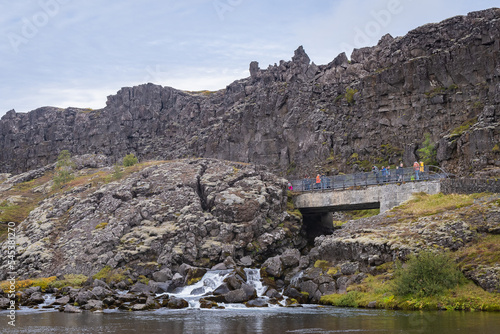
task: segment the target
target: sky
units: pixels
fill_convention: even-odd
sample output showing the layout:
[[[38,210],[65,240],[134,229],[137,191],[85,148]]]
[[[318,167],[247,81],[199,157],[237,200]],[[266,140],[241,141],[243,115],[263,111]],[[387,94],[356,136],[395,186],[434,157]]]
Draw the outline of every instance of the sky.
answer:
[[[416,27],[475,11],[500,6],[497,0],[272,0],[24,0],[18,1],[0,0],[0,117],[12,108],[19,112],[26,112],[43,106],[91,108],[97,109],[105,106],[107,96],[114,94],[122,87],[129,87],[150,82],[183,90],[220,90],[236,80],[249,76],[249,63],[256,60],[263,69],[282,60],[289,61],[295,50],[302,45],[312,61],[319,65],[328,63],[343,51],[350,57],[351,49],[375,45],[383,35],[402,36]]]

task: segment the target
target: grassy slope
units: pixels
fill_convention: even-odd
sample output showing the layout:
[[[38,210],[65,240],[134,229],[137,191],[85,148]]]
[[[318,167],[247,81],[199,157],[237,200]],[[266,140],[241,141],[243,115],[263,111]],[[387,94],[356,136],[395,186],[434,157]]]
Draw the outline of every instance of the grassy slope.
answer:
[[[52,188],[46,193],[39,191],[35,191],[36,188],[46,185],[54,178],[54,172],[48,172],[41,177],[30,181],[17,184],[9,190],[0,193],[0,222],[11,222],[20,223],[27,218],[29,214],[37,205],[41,201],[49,197],[62,193],[79,186],[90,184],[92,189],[116,180],[113,175],[113,168],[105,168],[101,169],[86,169],[76,172],[76,177],[59,189]],[[163,163],[165,161],[154,161],[152,162],[146,162],[127,167],[122,167],[123,171],[119,178],[123,178],[133,173],[150,166]],[[7,233],[7,225],[0,223],[0,242],[6,239]],[[13,204],[6,199],[13,197],[20,199]]]

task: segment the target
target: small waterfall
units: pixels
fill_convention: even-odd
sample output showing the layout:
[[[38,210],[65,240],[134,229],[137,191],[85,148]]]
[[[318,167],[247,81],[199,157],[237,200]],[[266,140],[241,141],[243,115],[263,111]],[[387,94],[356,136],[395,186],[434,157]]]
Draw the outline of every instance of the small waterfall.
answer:
[[[234,271],[230,270],[225,270],[221,271],[217,270],[218,271],[209,271],[204,275],[200,281],[192,285],[180,288],[173,293],[169,293],[172,297],[181,298],[188,302],[190,308],[199,308],[200,304],[199,300],[204,296],[211,295],[211,293],[225,282],[223,281]],[[247,277],[246,283],[254,287],[259,297],[268,298],[263,296],[266,288],[262,283],[259,269],[255,269],[245,268],[244,270]],[[246,307],[243,305],[236,304],[232,305],[224,305],[234,308]]]
[[[294,275],[290,281],[290,285],[293,286],[298,286],[302,277],[303,277],[303,271],[300,271],[300,272]]]
[[[262,280],[259,269],[255,269],[245,268],[244,270],[247,276],[247,283],[255,288],[259,297],[263,296],[264,293],[266,289],[266,287],[262,284]]]
[[[186,300],[189,304],[190,308],[200,308],[200,298],[212,292],[223,283],[224,279],[229,275],[230,271],[226,270],[222,271],[219,270],[215,271],[210,271],[205,274],[200,281],[192,285],[181,288],[176,292],[169,294],[174,297],[179,298]]]

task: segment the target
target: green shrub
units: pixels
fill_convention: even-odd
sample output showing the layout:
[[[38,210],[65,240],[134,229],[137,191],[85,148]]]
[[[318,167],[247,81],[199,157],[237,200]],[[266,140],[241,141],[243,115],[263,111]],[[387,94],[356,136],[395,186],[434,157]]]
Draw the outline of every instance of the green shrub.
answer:
[[[127,167],[132,166],[138,163],[138,159],[137,158],[134,154],[131,153],[127,155],[123,158],[123,166]]]
[[[429,133],[425,133],[424,138],[425,136],[425,139],[423,143],[421,148],[417,150],[419,156],[422,161],[427,165],[433,165],[437,164],[436,159],[436,146],[431,140],[431,136]]]
[[[117,164],[114,165],[114,170],[112,174],[112,178],[116,180],[118,180],[122,178],[123,176],[123,172],[121,167]]]
[[[402,296],[413,295],[421,297],[441,295],[447,290],[455,287],[464,281],[463,275],[458,268],[456,263],[452,259],[448,253],[435,253],[428,251],[423,251],[416,255],[411,255],[404,268],[400,263],[396,265],[394,284],[395,290],[395,294]]]
[[[56,171],[53,179],[54,183],[54,188],[60,188],[61,186],[74,179],[72,172],[74,168],[74,163],[72,162],[70,153],[67,149],[60,152],[58,157],[56,167]]]

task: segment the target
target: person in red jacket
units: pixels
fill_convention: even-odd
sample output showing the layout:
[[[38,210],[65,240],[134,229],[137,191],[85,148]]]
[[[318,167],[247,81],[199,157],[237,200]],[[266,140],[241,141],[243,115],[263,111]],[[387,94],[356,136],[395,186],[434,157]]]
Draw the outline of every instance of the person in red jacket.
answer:
[[[415,173],[415,180],[417,180],[418,182],[419,178],[420,169],[420,165],[416,160],[413,165],[413,166]]]

